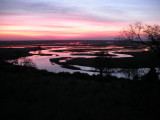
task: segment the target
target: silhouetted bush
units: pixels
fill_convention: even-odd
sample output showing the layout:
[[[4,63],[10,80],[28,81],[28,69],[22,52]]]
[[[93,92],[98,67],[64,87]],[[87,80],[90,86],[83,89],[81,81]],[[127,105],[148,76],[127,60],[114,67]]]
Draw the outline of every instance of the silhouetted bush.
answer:
[[[94,55],[98,56],[95,58],[94,66],[96,70],[98,70],[99,73],[102,78],[104,71],[106,71],[107,67],[108,68],[110,57],[111,59],[111,55],[107,52],[109,51],[104,51],[106,52],[102,51],[100,52],[99,52]]]

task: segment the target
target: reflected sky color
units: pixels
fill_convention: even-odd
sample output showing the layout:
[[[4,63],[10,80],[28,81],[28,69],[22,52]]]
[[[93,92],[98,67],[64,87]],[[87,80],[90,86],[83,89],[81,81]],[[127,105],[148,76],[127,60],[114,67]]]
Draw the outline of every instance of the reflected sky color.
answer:
[[[88,39],[95,40],[93,39],[103,40],[107,40],[114,39],[120,30],[127,25],[134,22],[139,21],[150,24],[159,24],[160,19],[160,15],[159,13],[160,9],[159,4],[160,6],[160,0],[29,0],[23,1],[25,0],[0,0],[0,40],[39,40],[70,39],[80,39],[78,40]]]

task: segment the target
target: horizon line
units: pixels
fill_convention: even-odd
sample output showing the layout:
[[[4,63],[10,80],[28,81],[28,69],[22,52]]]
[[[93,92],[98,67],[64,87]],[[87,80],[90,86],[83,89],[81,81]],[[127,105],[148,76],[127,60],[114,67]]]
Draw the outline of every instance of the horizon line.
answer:
[[[62,40],[56,39],[54,40],[0,40],[0,42],[12,42],[10,41],[17,42],[21,42],[25,41],[29,42],[32,41],[119,41],[114,39],[115,40],[97,40],[99,39],[95,40],[89,40],[91,39],[82,40],[76,40],[78,39],[72,40],[67,39],[69,40]]]

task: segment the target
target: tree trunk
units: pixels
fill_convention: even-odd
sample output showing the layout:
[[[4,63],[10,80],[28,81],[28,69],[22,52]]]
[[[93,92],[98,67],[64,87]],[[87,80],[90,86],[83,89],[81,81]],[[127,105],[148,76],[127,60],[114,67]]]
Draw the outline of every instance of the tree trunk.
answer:
[[[103,77],[103,70],[100,70],[100,77]]]

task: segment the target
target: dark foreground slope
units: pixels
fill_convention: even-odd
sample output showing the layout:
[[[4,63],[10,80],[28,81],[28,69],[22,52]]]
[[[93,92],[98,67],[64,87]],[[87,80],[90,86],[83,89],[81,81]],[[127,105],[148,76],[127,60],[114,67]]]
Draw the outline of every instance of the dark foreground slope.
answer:
[[[1,101],[0,103],[1,113],[0,117],[2,117],[7,120],[13,119],[28,120],[86,120],[84,119],[91,120],[143,120],[150,119],[154,120],[158,119],[160,111],[159,105],[160,99],[160,81],[149,82],[143,81],[139,81],[119,80],[110,78],[110,82],[103,80],[97,79],[97,77],[90,77],[86,75],[74,74],[73,75],[67,74],[57,74],[49,73],[45,71],[40,71],[33,68],[29,68],[25,67],[15,66],[5,63],[0,63],[0,83]]]

